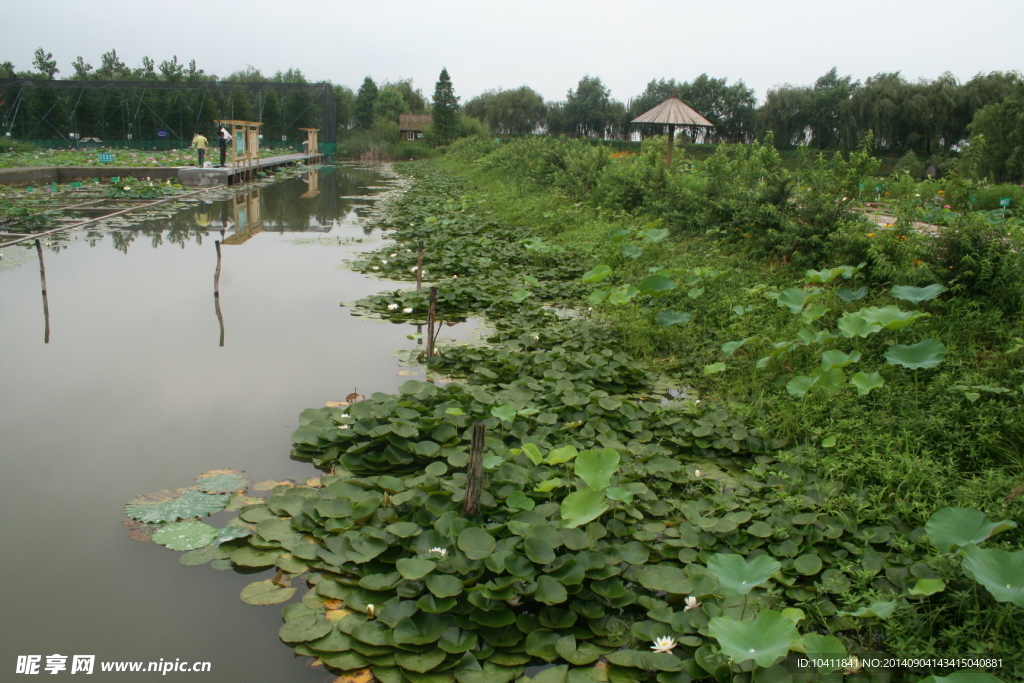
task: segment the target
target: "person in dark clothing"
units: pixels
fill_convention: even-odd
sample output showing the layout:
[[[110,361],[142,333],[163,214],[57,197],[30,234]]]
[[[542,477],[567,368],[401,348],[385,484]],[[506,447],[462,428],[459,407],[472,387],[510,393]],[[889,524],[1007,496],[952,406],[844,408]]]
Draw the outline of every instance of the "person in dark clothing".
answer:
[[[218,142],[220,150],[220,162],[219,166],[223,168],[225,165],[227,151],[227,147],[232,138],[225,128],[221,127],[218,133]]]

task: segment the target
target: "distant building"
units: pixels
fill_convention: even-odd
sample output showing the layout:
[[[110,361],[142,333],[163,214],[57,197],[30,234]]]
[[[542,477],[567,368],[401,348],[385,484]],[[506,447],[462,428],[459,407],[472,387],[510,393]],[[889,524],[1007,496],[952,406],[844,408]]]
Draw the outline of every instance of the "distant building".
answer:
[[[424,138],[424,133],[432,124],[433,120],[431,114],[400,114],[399,119],[400,137],[405,140],[412,141]]]

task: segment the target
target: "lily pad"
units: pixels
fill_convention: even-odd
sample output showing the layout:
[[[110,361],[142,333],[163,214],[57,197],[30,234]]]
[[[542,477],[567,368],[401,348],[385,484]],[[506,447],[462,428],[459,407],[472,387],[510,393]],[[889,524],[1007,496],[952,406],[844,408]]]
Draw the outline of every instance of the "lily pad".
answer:
[[[224,509],[229,504],[230,494],[210,494],[194,489],[187,489],[175,493],[164,491],[134,498],[125,507],[125,514],[130,518],[149,524],[173,522],[183,519],[197,518],[213,514]]]
[[[211,494],[232,493],[242,491],[247,488],[250,482],[247,476],[242,472],[232,469],[209,470],[197,476],[197,486],[200,490]]]
[[[153,541],[170,549],[180,551],[197,549],[210,544],[217,536],[218,530],[210,525],[194,520],[172,523],[162,528],[153,535]]]
[[[293,587],[283,587],[269,579],[267,580],[251,583],[241,590],[241,599],[248,604],[257,605],[279,604],[288,601],[294,594],[297,588]]]

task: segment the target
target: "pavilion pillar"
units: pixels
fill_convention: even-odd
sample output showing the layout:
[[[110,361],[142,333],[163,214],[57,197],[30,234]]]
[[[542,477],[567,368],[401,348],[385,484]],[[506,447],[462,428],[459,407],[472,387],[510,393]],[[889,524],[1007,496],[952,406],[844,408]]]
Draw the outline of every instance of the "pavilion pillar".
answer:
[[[668,124],[668,145],[666,157],[666,165],[670,166],[672,162],[673,154],[674,142],[675,124]]]

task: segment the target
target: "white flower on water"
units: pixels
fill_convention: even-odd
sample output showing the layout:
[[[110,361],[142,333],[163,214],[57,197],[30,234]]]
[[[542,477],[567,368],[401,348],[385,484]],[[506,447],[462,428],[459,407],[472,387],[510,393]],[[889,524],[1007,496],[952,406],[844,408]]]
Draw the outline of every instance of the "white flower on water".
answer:
[[[690,596],[686,598],[684,612],[695,609],[701,605],[696,596]]]
[[[418,268],[417,266],[413,266],[410,268],[410,272],[412,273],[416,273]]]
[[[407,307],[402,309],[403,313],[404,313],[408,314],[413,312],[413,308]]]
[[[675,639],[669,636],[662,636],[656,638],[653,646],[651,646],[652,651],[656,653],[670,653],[677,645]]]
[[[439,547],[434,547],[429,550],[429,553],[433,554],[437,554],[438,556],[444,558],[447,554],[447,549]]]
[[[397,256],[397,253],[394,253],[390,254],[390,257],[394,257]]]
[[[389,261],[385,260],[382,259],[381,263],[386,265],[388,262]]]
[[[345,424],[341,425],[337,425],[339,426],[337,428],[340,430],[346,430],[351,428],[349,425]]]
[[[374,604],[367,604],[366,609],[366,614],[367,618],[371,619],[375,617],[376,610]]]
[[[702,474],[701,470],[698,469],[694,471],[694,477],[697,478],[701,478],[702,476]]]
[[[388,310],[394,310],[398,308],[400,306],[396,303],[392,303],[387,306]]]
[[[380,269],[379,266],[372,266],[372,270],[376,271]]]

